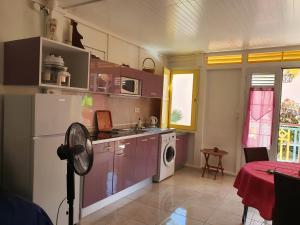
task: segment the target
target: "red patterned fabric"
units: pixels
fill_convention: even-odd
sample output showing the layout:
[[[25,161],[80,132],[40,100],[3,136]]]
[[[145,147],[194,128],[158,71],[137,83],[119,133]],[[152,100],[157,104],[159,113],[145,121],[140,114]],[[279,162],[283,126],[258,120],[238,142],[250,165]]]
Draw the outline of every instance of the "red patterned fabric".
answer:
[[[274,187],[274,178],[272,174],[268,174],[266,171],[270,169],[292,176],[299,177],[298,172],[300,169],[300,163],[291,163],[268,161],[260,161],[258,162],[254,162],[248,163],[243,167],[242,167],[237,176],[234,183],[234,187],[238,189],[237,193],[242,199],[242,203],[247,206],[255,208],[259,211],[261,217],[267,220],[272,220],[272,213],[274,205],[275,200]]]
[[[248,104],[247,114],[244,127],[243,136],[242,142],[245,147],[266,147],[269,149],[271,144],[272,128],[272,124],[274,108],[274,88],[251,88],[250,90]]]

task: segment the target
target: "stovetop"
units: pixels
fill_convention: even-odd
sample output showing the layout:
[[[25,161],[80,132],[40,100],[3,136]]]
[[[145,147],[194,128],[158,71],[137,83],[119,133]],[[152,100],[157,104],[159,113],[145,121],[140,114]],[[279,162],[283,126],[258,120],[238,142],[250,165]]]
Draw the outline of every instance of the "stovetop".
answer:
[[[96,132],[96,133],[91,135],[92,142],[93,141],[107,139],[121,137],[133,135],[139,134],[147,132],[148,131],[138,130],[130,130],[126,131],[108,131]]]

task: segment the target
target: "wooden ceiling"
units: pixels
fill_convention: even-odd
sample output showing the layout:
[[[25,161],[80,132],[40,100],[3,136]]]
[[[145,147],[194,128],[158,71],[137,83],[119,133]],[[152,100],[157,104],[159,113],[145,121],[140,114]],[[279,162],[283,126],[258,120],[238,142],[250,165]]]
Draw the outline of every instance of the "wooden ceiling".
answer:
[[[164,53],[176,53],[207,52],[279,46],[300,44],[300,0],[103,0],[99,1],[83,0],[59,0],[59,5],[64,8],[69,12],[107,31],[109,31],[119,36],[148,48]],[[87,2],[91,3],[84,5],[79,4]]]

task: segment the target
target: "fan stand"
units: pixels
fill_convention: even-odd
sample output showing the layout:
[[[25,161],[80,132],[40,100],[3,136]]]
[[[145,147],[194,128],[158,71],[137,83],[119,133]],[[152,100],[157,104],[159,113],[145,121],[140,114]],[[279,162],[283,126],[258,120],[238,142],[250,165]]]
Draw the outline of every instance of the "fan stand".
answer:
[[[71,158],[67,160],[67,202],[69,206],[69,213],[68,211],[69,223],[67,224],[72,225],[74,225],[73,220],[73,206],[75,197],[74,179],[74,171],[72,166],[73,164],[72,156]]]
[[[79,123],[72,123],[69,127],[66,133],[65,140],[65,144],[58,147],[57,152],[58,157],[62,160],[67,160],[67,202],[69,206],[68,217],[69,222],[67,223],[70,225],[74,225],[74,217],[73,219],[74,212],[74,208],[73,208],[75,196],[75,172],[80,176],[87,174],[90,170],[93,164],[93,154],[92,143],[89,137],[88,131],[85,126]],[[77,168],[74,164],[82,152],[85,152],[87,157],[88,166],[80,169]],[[70,134],[72,134],[73,138],[80,134],[85,139],[79,139],[82,143],[74,143],[70,145],[69,140],[70,142]],[[83,132],[76,133],[76,129],[81,131]]]

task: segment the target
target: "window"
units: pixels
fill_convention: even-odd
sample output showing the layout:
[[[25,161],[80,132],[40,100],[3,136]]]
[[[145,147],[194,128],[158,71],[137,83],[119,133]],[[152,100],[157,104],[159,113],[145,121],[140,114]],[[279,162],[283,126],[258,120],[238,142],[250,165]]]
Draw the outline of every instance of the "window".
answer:
[[[175,128],[182,130],[196,130],[196,113],[197,91],[198,75],[198,71],[173,71],[171,77],[171,91],[170,96],[169,119],[169,126]]]
[[[207,59],[207,64],[210,65],[227,64],[238,64],[242,63],[242,54],[237,54],[235,55],[230,55],[212,56],[208,56]]]
[[[275,74],[253,74],[252,77],[251,82],[251,86],[254,87],[259,87],[274,86],[275,82]]]
[[[248,62],[250,63],[267,62],[277,62],[282,60],[282,52],[264,52],[262,53],[249,53],[248,56]]]
[[[300,50],[291,50],[289,51],[270,52],[251,53],[248,54],[248,62],[251,63],[270,62],[290,61],[299,61],[300,59]]]
[[[275,74],[253,74],[251,81],[251,86],[249,94],[249,98],[248,102],[247,113],[244,127],[243,138],[242,142],[245,147],[265,147],[270,148],[271,144],[272,130],[272,125],[274,109],[274,92]]]

